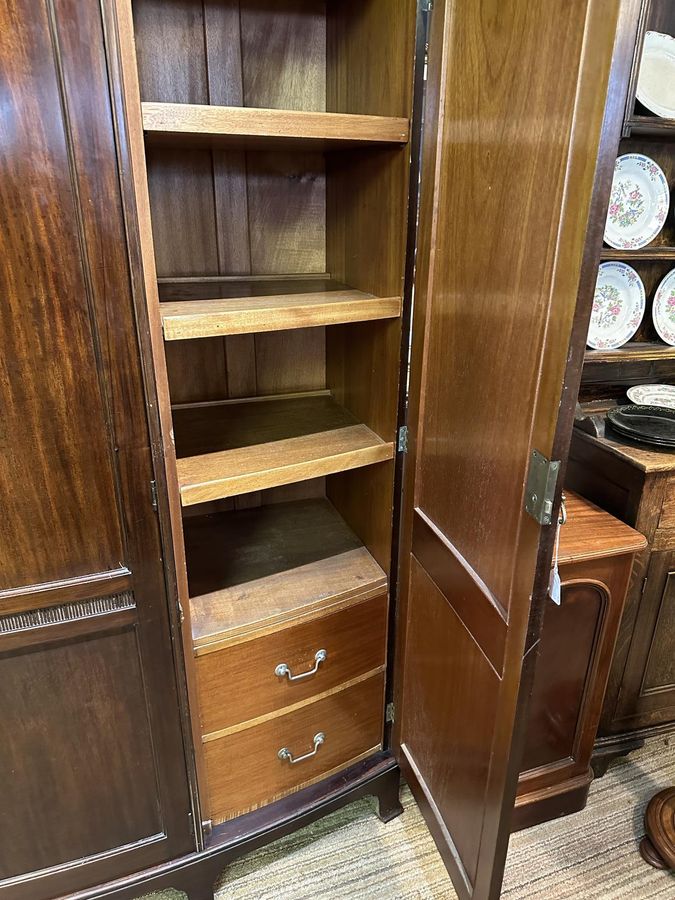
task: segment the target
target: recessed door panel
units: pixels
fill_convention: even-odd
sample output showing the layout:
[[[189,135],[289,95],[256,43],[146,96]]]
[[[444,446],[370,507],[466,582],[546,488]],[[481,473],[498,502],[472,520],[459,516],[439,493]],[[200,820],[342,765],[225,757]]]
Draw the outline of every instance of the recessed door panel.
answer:
[[[490,761],[490,721],[493,717],[498,678],[492,666],[449,602],[414,556],[411,565],[411,592],[416,602],[410,606],[408,626],[408,647],[411,669],[404,686],[403,703],[410,717],[406,722],[406,739],[401,748],[410,766],[425,775],[426,788],[449,831],[458,835],[456,846],[459,860],[469,883],[475,879],[485,791]],[[447,757],[456,761],[451,768],[437,755],[440,742]],[[463,727],[457,728],[456,723],[462,721]]]
[[[0,657],[0,718],[4,735],[0,747],[0,779],[3,785],[0,809],[0,881],[38,869],[48,868],[162,835],[163,825],[158,803],[152,741],[135,633],[131,629],[46,647],[27,647]]]

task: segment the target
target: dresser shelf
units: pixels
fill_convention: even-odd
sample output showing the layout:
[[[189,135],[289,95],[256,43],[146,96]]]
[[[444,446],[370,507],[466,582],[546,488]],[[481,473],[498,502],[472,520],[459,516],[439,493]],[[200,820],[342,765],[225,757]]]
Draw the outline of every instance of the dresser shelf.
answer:
[[[179,488],[183,506],[224,498],[344,471],[391,459],[394,454],[394,444],[386,442],[365,425],[358,422],[325,391],[309,396],[262,398],[175,407],[173,412]]]
[[[655,116],[646,116],[636,115],[628,119],[626,124],[630,131],[631,135],[645,135],[654,137],[675,138],[675,119],[663,118]]]
[[[324,499],[312,499],[263,506],[251,509],[185,518],[184,526],[194,647],[197,655],[209,652],[248,633],[313,615],[318,611],[385,592],[387,587],[386,575],[330,503]]]
[[[613,363],[623,361],[656,361],[670,359],[675,359],[675,347],[659,342],[630,342],[617,349],[607,350],[600,350],[586,349],[584,360],[586,364],[592,364]]]
[[[300,149],[324,149],[385,144],[406,144],[409,138],[409,122],[405,118],[337,113],[173,103],[143,102],[142,109],[144,130],[148,139],[206,145],[265,149],[286,146],[296,146]]]
[[[303,280],[252,280],[167,283],[160,284],[161,313],[165,340],[170,341],[248,333],[263,332],[400,317],[402,297],[382,297],[356,290],[325,278]]]
[[[654,260],[673,260],[675,263],[675,247],[665,246],[648,246],[643,248],[632,250],[616,249],[603,247],[601,251],[601,258],[603,261],[608,260],[623,260],[627,261]]]

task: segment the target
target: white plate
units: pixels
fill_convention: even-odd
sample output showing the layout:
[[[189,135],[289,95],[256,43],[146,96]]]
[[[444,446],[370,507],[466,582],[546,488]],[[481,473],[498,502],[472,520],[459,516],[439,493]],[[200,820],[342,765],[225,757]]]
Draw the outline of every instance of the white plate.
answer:
[[[648,31],[645,36],[637,88],[637,99],[649,110],[659,116],[669,118],[675,118],[675,38],[658,32]]]
[[[663,171],[652,159],[641,154],[626,154],[618,158],[616,162],[604,239],[612,247],[618,249],[636,249],[646,246],[659,234],[667,218],[670,200],[669,188]]]
[[[627,390],[628,398],[634,403],[640,405],[658,406],[666,408],[675,409],[675,386],[669,385],[654,384],[650,385],[641,385],[632,387]]]
[[[590,326],[587,341],[588,346],[594,349],[616,349],[628,341],[636,332],[644,315],[645,303],[645,290],[641,279],[633,268],[621,262],[607,262],[600,265],[595,291]]]
[[[675,269],[670,271],[659,285],[655,294],[652,309],[652,314],[654,325],[658,334],[667,344],[675,346]]]

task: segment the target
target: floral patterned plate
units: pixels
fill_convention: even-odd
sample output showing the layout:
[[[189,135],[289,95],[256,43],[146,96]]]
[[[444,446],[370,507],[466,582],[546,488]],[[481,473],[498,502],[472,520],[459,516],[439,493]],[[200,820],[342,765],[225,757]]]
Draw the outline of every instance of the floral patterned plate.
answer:
[[[607,262],[600,265],[595,291],[590,326],[587,341],[588,346],[594,349],[616,349],[628,341],[636,332],[644,315],[645,305],[645,290],[641,279],[633,268],[621,262]]]
[[[668,215],[670,195],[665,175],[659,166],[650,158],[641,154],[626,154],[618,158],[616,162],[604,239],[609,246],[618,249],[638,249],[650,243],[661,231]]]
[[[675,409],[675,386],[664,384],[652,384],[648,385],[641,385],[632,387],[627,390],[627,395],[633,404],[642,405],[663,407],[664,408]]]
[[[637,99],[649,110],[660,117],[675,118],[675,38],[658,32],[647,31],[645,37],[637,88]]]
[[[654,325],[659,336],[665,343],[675,346],[675,268],[667,274],[658,287],[653,301],[652,314]]]

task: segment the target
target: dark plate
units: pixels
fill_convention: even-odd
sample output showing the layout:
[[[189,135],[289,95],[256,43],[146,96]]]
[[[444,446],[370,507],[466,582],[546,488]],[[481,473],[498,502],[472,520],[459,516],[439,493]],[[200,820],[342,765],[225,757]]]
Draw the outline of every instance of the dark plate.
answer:
[[[675,448],[675,410],[653,406],[629,405],[607,411],[607,419],[614,428],[623,435],[661,447]]]

